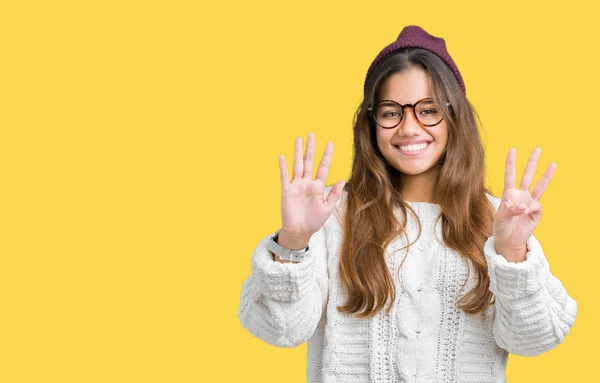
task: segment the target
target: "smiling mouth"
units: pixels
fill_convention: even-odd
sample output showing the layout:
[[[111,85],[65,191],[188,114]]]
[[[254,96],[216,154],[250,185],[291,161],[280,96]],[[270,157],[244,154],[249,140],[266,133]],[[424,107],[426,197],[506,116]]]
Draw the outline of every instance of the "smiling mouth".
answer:
[[[405,155],[409,156],[413,156],[421,153],[425,151],[426,149],[430,144],[430,142],[426,142],[428,143],[423,143],[414,145],[410,145],[394,146],[399,152]]]

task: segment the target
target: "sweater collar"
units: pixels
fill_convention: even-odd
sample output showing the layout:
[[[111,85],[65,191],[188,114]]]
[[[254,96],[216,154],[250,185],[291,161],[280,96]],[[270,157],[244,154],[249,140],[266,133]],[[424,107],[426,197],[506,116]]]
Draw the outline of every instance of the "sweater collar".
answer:
[[[432,220],[437,218],[437,216],[442,212],[441,208],[438,204],[426,202],[403,201],[407,204],[412,208],[420,219],[428,219]]]

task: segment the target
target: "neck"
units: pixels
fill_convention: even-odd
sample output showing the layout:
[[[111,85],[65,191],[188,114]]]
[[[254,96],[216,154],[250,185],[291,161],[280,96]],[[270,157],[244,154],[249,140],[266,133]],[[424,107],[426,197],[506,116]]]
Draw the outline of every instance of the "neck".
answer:
[[[410,175],[402,174],[402,187],[401,191],[403,200],[413,202],[422,202],[435,203],[435,192],[434,188],[437,175],[435,172],[427,172],[417,175]]]

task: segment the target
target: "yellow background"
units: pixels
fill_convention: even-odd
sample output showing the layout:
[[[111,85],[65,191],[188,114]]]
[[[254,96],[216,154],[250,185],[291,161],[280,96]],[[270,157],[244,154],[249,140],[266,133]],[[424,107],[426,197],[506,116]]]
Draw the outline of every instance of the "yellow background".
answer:
[[[418,1],[392,2],[172,1],[0,1],[0,382],[304,382],[307,346],[280,350],[253,337],[241,327],[237,315],[241,285],[250,273],[250,256],[259,240],[280,226],[280,189],[277,156],[283,153],[291,166],[294,138],[315,131],[319,161],[326,141],[334,141],[335,155],[327,183],[349,178],[352,150],[352,116],[360,101],[365,71],[380,49],[395,39],[402,27],[414,23],[443,38],[464,76],[468,95],[482,118],[489,184],[496,193],[502,193],[505,154],[511,146],[517,148],[519,181],[528,155],[536,145],[543,149],[536,180],[551,161],[559,167],[542,200],[545,214],[536,232],[553,270],[579,304],[579,316],[565,343],[539,358],[509,357],[508,382],[598,382],[599,307],[598,186],[599,99],[598,10],[590,1],[575,0],[554,5],[521,1],[490,2]]]

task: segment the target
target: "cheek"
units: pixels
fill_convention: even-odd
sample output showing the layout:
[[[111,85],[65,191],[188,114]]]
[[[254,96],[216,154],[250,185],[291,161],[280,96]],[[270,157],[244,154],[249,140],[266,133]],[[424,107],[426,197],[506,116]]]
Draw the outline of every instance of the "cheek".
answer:
[[[384,148],[390,145],[391,136],[388,132],[381,129],[378,129],[376,133],[376,138],[377,144],[380,148]]]
[[[385,149],[385,144],[384,140],[380,137],[378,137],[377,142],[378,148],[379,146],[380,152],[383,149]]]
[[[442,144],[444,148],[445,148],[448,142],[448,130],[446,126],[444,128],[439,131],[437,135],[436,140]]]

